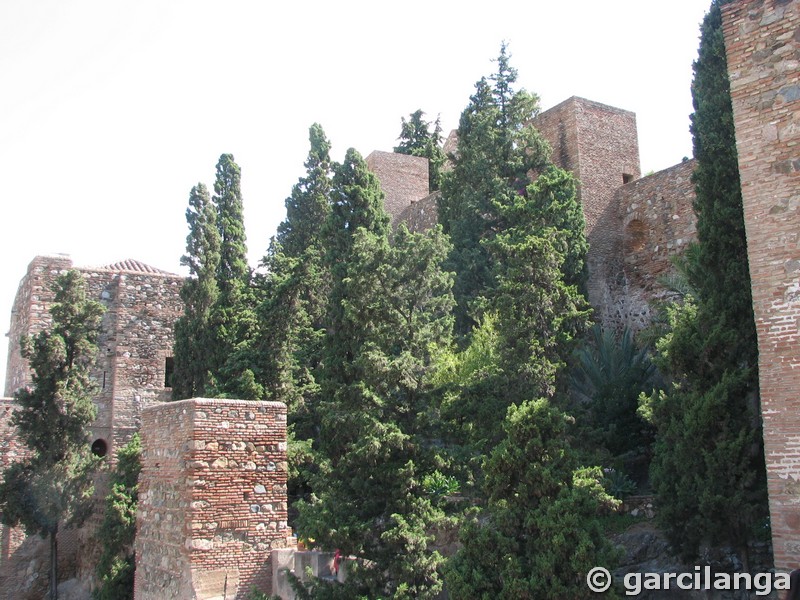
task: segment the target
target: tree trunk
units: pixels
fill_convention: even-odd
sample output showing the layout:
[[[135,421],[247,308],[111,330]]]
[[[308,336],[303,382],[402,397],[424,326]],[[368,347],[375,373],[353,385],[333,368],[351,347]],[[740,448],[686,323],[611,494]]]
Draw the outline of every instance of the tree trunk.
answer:
[[[57,588],[58,584],[57,577],[57,540],[58,526],[57,523],[55,527],[50,533],[50,600],[58,600],[58,593]]]

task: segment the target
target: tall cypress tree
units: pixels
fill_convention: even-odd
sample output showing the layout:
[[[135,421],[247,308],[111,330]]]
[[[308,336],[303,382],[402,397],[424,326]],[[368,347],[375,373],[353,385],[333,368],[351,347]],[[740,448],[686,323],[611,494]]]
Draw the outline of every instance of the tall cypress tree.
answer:
[[[213,374],[212,395],[217,396],[227,396],[248,399],[257,399],[263,395],[263,389],[255,379],[250,360],[257,329],[255,290],[251,281],[251,271],[247,262],[247,251],[240,180],[242,172],[231,154],[222,154],[217,164],[213,201],[217,209],[217,225],[220,237],[220,258],[217,276],[219,296],[212,311],[211,322],[216,339],[214,343],[215,361],[218,368]]]
[[[286,402],[289,408],[289,425],[300,440],[312,437],[314,429],[313,407],[319,388],[319,367],[321,363],[329,280],[324,262],[322,230],[330,212],[331,164],[330,145],[321,126],[315,123],[309,130],[310,150],[305,164],[306,173],[293,188],[291,194],[286,200],[286,218],[280,225],[264,262],[268,272],[265,287],[265,298],[259,309],[260,327],[258,349],[260,376],[268,397]]]
[[[176,321],[175,330],[174,361],[175,365],[172,381],[173,399],[177,400],[205,395],[210,373],[216,369],[215,356],[213,349],[214,338],[210,323],[211,312],[217,301],[219,294],[217,279],[219,269],[221,240],[217,222],[217,213],[205,184],[199,183],[191,190],[186,216],[190,231],[187,237],[186,253],[181,259],[181,264],[189,268],[189,277],[185,280],[180,293],[185,307],[183,316]]]
[[[315,122],[309,129],[310,149],[305,163],[306,173],[293,188],[290,197],[286,199],[286,218],[277,228],[276,242],[282,252],[288,256],[299,257],[311,246],[319,246],[321,231],[330,211],[329,198],[331,184],[332,166],[330,156],[331,145],[321,125]]]
[[[439,220],[454,245],[450,266],[456,273],[455,293],[458,304],[456,315],[457,332],[467,334],[481,313],[485,299],[494,287],[493,260],[485,244],[506,226],[500,208],[513,202],[516,195],[525,194],[531,175],[545,166],[549,156],[547,144],[530,123],[539,110],[538,98],[524,90],[513,90],[518,72],[510,65],[507,49],[504,44],[497,60],[498,72],[488,79],[483,78],[477,82],[469,104],[461,115],[458,131],[458,149],[455,156],[453,169],[443,177],[441,198],[439,204]]]
[[[383,206],[383,194],[376,176],[370,171],[362,157],[355,149],[351,148],[347,152],[343,163],[335,165],[331,194],[331,212],[324,228],[326,250],[325,263],[330,272],[331,284],[326,321],[328,331],[325,347],[325,381],[334,387],[353,384],[357,380],[353,370],[352,361],[358,349],[358,342],[361,325],[355,315],[348,315],[345,306],[349,291],[347,277],[348,267],[353,257],[353,248],[356,233],[360,228],[383,239],[389,234],[389,218]]]
[[[218,210],[217,225],[221,240],[218,278],[222,297],[230,295],[237,286],[249,283],[250,271],[246,258],[247,251],[243,212],[243,204],[240,181],[242,172],[231,154],[222,154],[216,166],[216,175],[213,200]]]
[[[251,368],[252,348],[256,335],[255,292],[247,262],[242,199],[240,185],[240,170],[230,154],[222,154],[217,164],[213,196],[209,201],[207,189],[201,184],[192,189],[187,217],[190,230],[187,240],[187,254],[180,260],[190,268],[190,276],[184,283],[181,294],[186,304],[184,316],[176,323],[175,372],[173,380],[173,397],[177,399],[200,395],[254,399],[262,397],[263,392]]]
[[[696,557],[702,544],[730,544],[738,549],[747,567],[749,542],[762,533],[767,514],[765,473],[758,396],[757,347],[747,262],[746,242],[730,92],[719,1],[714,1],[702,24],[699,57],[694,64],[692,133],[697,164],[694,175],[698,239],[696,250],[687,255],[688,274],[697,296],[669,309],[670,333],[659,342],[662,365],[679,385],[653,399],[652,413],[657,430],[652,476],[660,504],[659,517],[674,546],[688,559]]]
[[[441,516],[420,485],[422,477],[432,469],[433,457],[424,434],[430,389],[428,378],[436,345],[449,345],[452,278],[440,267],[450,247],[440,230],[414,235],[401,226],[390,246],[388,236],[388,223],[378,182],[353,149],[335,170],[332,194],[334,201],[326,232],[332,285],[327,324],[326,349],[319,417],[320,431],[316,441],[322,457],[319,474],[313,478],[315,502],[301,505],[298,530],[319,543],[363,559],[348,569],[347,597],[434,597],[442,587],[437,572],[442,557],[428,549],[430,526]]]
[[[16,409],[11,421],[19,438],[29,452],[28,456],[8,467],[0,484],[0,513],[5,524],[13,526],[22,525],[28,535],[38,534],[50,539],[50,599],[57,600],[57,535],[61,526],[81,523],[91,509],[91,497],[94,489],[92,474],[97,461],[90,451],[89,426],[95,419],[96,409],[92,399],[97,387],[89,375],[97,350],[96,343],[104,309],[98,302],[88,299],[81,273],[70,270],[57,278],[54,286],[55,298],[51,309],[52,327],[33,338],[23,338],[21,345],[23,357],[27,359],[33,372],[32,385],[15,392]]]

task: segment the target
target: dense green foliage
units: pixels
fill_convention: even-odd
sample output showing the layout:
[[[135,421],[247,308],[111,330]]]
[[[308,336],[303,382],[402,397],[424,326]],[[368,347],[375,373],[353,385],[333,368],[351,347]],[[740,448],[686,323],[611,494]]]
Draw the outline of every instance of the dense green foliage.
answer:
[[[181,259],[182,264],[189,267],[190,273],[180,293],[185,305],[185,314],[176,324],[176,336],[174,353],[175,367],[172,382],[174,400],[198,396],[255,399],[264,394],[251,369],[251,349],[254,344],[258,325],[255,312],[256,292],[251,283],[251,272],[246,259],[246,241],[240,185],[241,173],[231,154],[222,154],[217,164],[213,198],[209,198],[207,188],[201,183],[192,189],[186,214],[189,231],[187,238],[187,253]]]
[[[614,560],[613,547],[603,533],[598,517],[617,508],[618,502],[608,495],[601,484],[602,474],[599,468],[581,468],[568,440],[567,430],[572,420],[544,399],[510,407],[504,425],[506,436],[493,452],[486,465],[486,509],[477,512],[466,521],[460,535],[463,546],[448,565],[447,581],[450,597],[458,599],[513,599],[536,598],[556,600],[594,597],[585,583],[586,574],[595,566],[609,566]]]
[[[442,557],[427,549],[432,526],[441,516],[419,482],[432,468],[433,454],[425,445],[430,386],[426,383],[437,344],[449,345],[452,278],[440,268],[450,248],[440,230],[413,235],[401,226],[389,244],[388,222],[377,181],[355,151],[349,150],[344,164],[335,166],[332,212],[326,225],[328,251],[325,258],[332,275],[319,419],[320,431],[316,440],[321,456],[320,470],[312,480],[315,492],[313,501],[300,507],[299,529],[322,545],[360,559],[348,570],[347,597],[432,598],[442,589],[438,569]],[[316,594],[319,598],[338,591],[320,589]]]
[[[614,330],[595,325],[587,342],[576,354],[576,364],[571,373],[572,389],[579,395],[581,408],[585,408],[585,432],[584,441],[597,445],[606,451],[611,463],[620,465],[642,482],[645,478],[649,464],[654,432],[651,424],[637,412],[640,394],[650,395],[661,386],[647,347],[637,347],[631,332],[627,327],[619,336]]]
[[[97,351],[96,342],[104,308],[97,302],[86,297],[85,285],[79,271],[69,271],[57,277],[54,287],[55,297],[51,309],[52,327],[31,338],[21,339],[22,355],[27,360],[33,373],[32,386],[18,390],[14,396],[17,406],[11,420],[19,439],[28,451],[27,456],[9,466],[0,485],[0,512],[4,524],[23,527],[28,535],[38,534],[50,539],[51,553],[50,598],[56,598],[57,574],[57,534],[60,526],[80,524],[90,509],[90,499],[94,489],[92,475],[98,460],[90,452],[89,427],[97,414],[92,398],[96,387],[89,374]]]
[[[327,302],[330,285],[327,266],[324,261],[325,246],[322,237],[322,229],[330,212],[332,165],[330,157],[330,145],[321,126],[315,123],[309,130],[310,149],[305,163],[306,173],[299,180],[286,200],[286,219],[280,224],[263,263],[268,272],[263,283],[263,299],[258,309],[259,329],[258,340],[254,347],[253,369],[267,399],[286,402],[288,410],[289,459],[290,473],[288,487],[290,502],[309,494],[308,480],[315,467],[312,444],[318,429],[316,409],[320,390],[319,380],[324,344]]]
[[[429,162],[429,190],[433,192],[438,190],[441,184],[442,170],[447,158],[442,147],[442,139],[440,122],[438,118],[433,124],[423,119],[424,113],[420,108],[409,115],[409,120],[402,118],[401,132],[399,138],[400,143],[394,148],[394,152],[398,153],[427,158]]]
[[[219,297],[217,274],[219,270],[221,241],[217,223],[217,211],[204,184],[199,183],[191,190],[186,217],[190,232],[187,238],[187,253],[181,259],[181,264],[189,267],[189,277],[185,280],[180,292],[184,305],[184,315],[176,321],[174,353],[175,368],[172,379],[173,399],[180,399],[203,396],[208,385],[210,373],[215,369],[214,334],[210,324],[211,312]]]
[[[689,558],[696,556],[702,544],[730,544],[737,548],[747,562],[747,542],[762,535],[767,513],[765,475],[758,397],[757,348],[747,263],[746,242],[730,94],[719,1],[713,2],[702,26],[699,56],[694,65],[692,130],[697,163],[695,174],[698,248],[689,255],[687,270],[690,284],[697,296],[668,309],[669,330],[658,345],[662,365],[675,381],[673,389],[652,397],[649,408],[658,431],[652,475],[660,501],[659,517],[674,546]]]
[[[117,462],[111,474],[110,483],[110,490],[105,499],[105,510],[102,522],[96,537],[102,548],[96,571],[98,579],[98,586],[93,593],[94,600],[133,600],[135,564],[133,546],[136,529],[136,511],[138,499],[138,478],[141,467],[141,443],[137,433],[132,438],[117,454]]]
[[[498,60],[498,72],[489,79],[483,78],[477,83],[469,105],[462,113],[457,131],[458,147],[452,169],[443,176],[442,195],[439,204],[439,220],[454,246],[448,267],[456,273],[455,294],[458,305],[456,316],[457,332],[466,335],[480,318],[485,297],[494,289],[494,260],[486,243],[507,225],[501,209],[513,203],[516,196],[524,193],[530,181],[530,175],[546,165],[549,154],[547,145],[530,121],[539,112],[538,98],[524,90],[514,91],[513,87],[517,74],[511,65],[504,45]]]

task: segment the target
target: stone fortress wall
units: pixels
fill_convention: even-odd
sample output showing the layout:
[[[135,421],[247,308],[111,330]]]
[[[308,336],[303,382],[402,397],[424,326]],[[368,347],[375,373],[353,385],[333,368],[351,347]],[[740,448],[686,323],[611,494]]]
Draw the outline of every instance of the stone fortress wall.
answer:
[[[97,418],[92,427],[92,447],[99,455],[109,454],[109,462],[113,462],[115,452],[140,428],[142,411],[146,406],[170,399],[171,391],[167,381],[171,364],[174,322],[184,312],[179,293],[183,278],[131,260],[101,267],[75,267],[68,256],[35,256],[20,284],[11,315],[5,396],[12,396],[15,390],[31,383],[31,374],[20,352],[21,335],[34,335],[50,326],[49,310],[54,298],[52,286],[59,274],[74,267],[81,272],[87,285],[87,295],[105,305],[98,342],[98,354],[92,375],[99,388],[95,399]],[[21,529],[0,526],[0,600],[36,595],[41,582],[35,576],[40,567],[47,564],[47,544],[37,537],[26,538]],[[99,515],[80,532],[64,530],[59,536],[61,562],[66,576],[79,574],[91,576],[97,551],[90,535],[99,522]],[[8,421],[14,406],[10,399],[1,399],[0,404],[0,467],[4,467],[23,451]]]
[[[161,600],[165,598],[247,598],[252,587],[262,590],[273,590],[270,556],[273,550],[294,548],[296,544],[287,523],[287,472],[286,405],[279,402],[209,399],[191,399],[148,407],[143,414],[142,441],[143,451],[137,519],[135,597],[140,600]]]
[[[629,326],[638,331],[650,323],[650,301],[670,295],[661,280],[672,268],[671,257],[681,254],[687,244],[696,239],[693,205],[695,193],[690,179],[694,161],[688,160],[663,171],[641,178],[635,113],[577,97],[573,97],[536,116],[534,124],[552,147],[552,159],[556,165],[572,172],[576,179],[579,199],[583,207],[589,251],[587,258],[589,276],[588,295],[598,321],[611,327]],[[427,185],[427,172],[413,171],[419,158],[383,152],[373,152],[367,159],[370,168],[377,174],[387,198],[386,206],[394,225],[405,222],[411,231],[423,231],[437,224],[437,204],[439,193],[430,194]],[[452,152],[456,143],[456,135],[450,134],[447,144]],[[405,177],[414,177],[413,186]]]
[[[248,572],[238,560],[215,554],[216,547],[233,557],[291,545],[284,515],[285,503],[262,482],[248,479],[273,465],[280,480],[283,460],[279,453],[260,464],[260,449],[216,440],[224,422],[246,430],[268,414],[276,426],[280,409],[272,406],[251,421],[237,408],[218,406],[228,417],[211,416],[201,400],[158,406],[170,397],[168,385],[174,321],[183,312],[178,291],[182,278],[130,261],[95,269],[82,269],[91,293],[107,306],[95,375],[102,388],[97,398],[99,412],[94,434],[112,454],[143,422],[148,451],[147,499],[140,519],[142,555],[147,547],[165,550],[155,563],[142,563],[143,580],[137,580],[137,593],[178,576],[196,590],[266,581],[268,571]],[[759,343],[762,398],[776,564],[781,569],[794,568],[800,551],[800,426],[798,422],[800,291],[800,234],[798,228],[800,161],[798,154],[800,0],[736,0],[725,7],[724,16]],[[671,271],[671,260],[696,238],[691,173],[695,162],[689,159],[661,172],[640,178],[635,114],[575,96],[538,115],[535,123],[552,146],[554,163],[575,173],[589,237],[590,299],[602,324],[640,329],[650,321],[649,302],[670,295],[660,279]],[[381,182],[394,223],[406,222],[413,231],[428,229],[436,223],[437,194],[429,194],[427,166],[422,159],[375,151],[366,160]],[[20,287],[12,314],[6,395],[30,380],[17,343],[21,333],[35,333],[48,325],[49,283],[59,271],[73,266],[67,257],[35,257]],[[0,590],[9,589],[17,532],[0,529]],[[7,426],[10,403],[0,403],[0,445],[5,463],[18,448]],[[226,476],[246,484],[222,493]],[[456,138],[451,135],[446,146],[452,152]],[[256,464],[251,473],[240,466]],[[214,488],[218,496],[202,496]]]

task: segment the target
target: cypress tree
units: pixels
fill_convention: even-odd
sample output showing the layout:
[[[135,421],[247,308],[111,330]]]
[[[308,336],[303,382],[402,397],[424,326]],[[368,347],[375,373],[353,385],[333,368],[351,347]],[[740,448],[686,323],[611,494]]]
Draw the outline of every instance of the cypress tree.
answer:
[[[506,226],[500,208],[512,203],[516,195],[524,194],[533,174],[546,166],[549,155],[547,144],[531,124],[531,120],[539,112],[538,97],[523,90],[513,90],[518,72],[510,65],[507,49],[503,44],[499,57],[497,73],[490,78],[483,78],[477,82],[469,104],[462,113],[458,129],[458,149],[453,159],[453,169],[443,177],[441,198],[439,204],[439,220],[454,246],[449,265],[456,273],[455,294],[458,305],[456,315],[457,332],[462,335],[469,332],[485,307],[485,300],[494,287],[493,258],[485,244]]]
[[[597,518],[616,509],[619,503],[606,493],[601,483],[602,474],[599,468],[580,468],[577,455],[568,442],[568,429],[572,419],[557,410],[545,399],[510,407],[504,423],[505,437],[492,453],[486,465],[487,507],[470,515],[460,533],[463,545],[449,563],[446,572],[448,590],[452,597],[486,600],[501,598],[580,599],[594,597],[584,578],[591,568],[599,566],[611,567],[615,552],[600,526]]]
[[[288,403],[290,426],[297,424],[305,431],[297,433],[304,439],[311,436],[310,407],[318,391],[318,368],[320,364],[329,284],[323,260],[322,230],[330,212],[329,197],[331,185],[330,145],[321,126],[315,123],[309,130],[310,149],[305,165],[307,174],[301,177],[286,200],[287,217],[279,226],[264,262],[268,272],[265,288],[265,298],[259,310],[260,329],[259,362],[267,396]]]
[[[692,133],[697,164],[694,175],[698,237],[697,248],[687,254],[687,272],[695,293],[682,304],[668,308],[670,331],[659,343],[662,366],[677,383],[671,391],[653,396],[650,408],[657,431],[652,477],[660,501],[659,517],[674,547],[688,559],[696,558],[703,544],[728,544],[737,548],[747,568],[749,542],[762,535],[767,516],[766,483],[758,397],[757,345],[751,301],[741,194],[720,6],[722,2],[714,1],[702,24],[699,57],[694,64]]]
[[[187,238],[186,254],[181,258],[181,264],[189,268],[189,277],[185,280],[180,293],[185,306],[184,315],[176,321],[175,330],[174,361],[175,365],[172,381],[173,399],[177,400],[205,395],[210,375],[216,367],[213,349],[214,338],[210,323],[211,312],[219,296],[217,276],[219,270],[221,241],[217,221],[217,211],[210,198],[207,188],[199,182],[191,191],[186,215],[189,231]]]
[[[175,358],[175,374],[173,380],[173,398],[178,399],[201,395],[213,397],[261,398],[263,391],[252,370],[252,351],[257,329],[255,292],[247,262],[242,199],[240,185],[240,170],[230,154],[222,154],[217,164],[213,198],[209,199],[206,187],[199,183],[192,191],[186,216],[190,231],[187,240],[187,253],[180,261],[190,269],[190,276],[184,283],[181,293],[185,303],[185,314],[176,325]]]
[[[250,273],[246,258],[247,250],[243,214],[243,203],[240,184],[241,171],[232,154],[222,154],[216,166],[216,175],[213,201],[218,211],[217,225],[220,237],[220,259],[218,273],[218,279],[222,296],[226,297],[235,293],[235,289],[249,283]]]
[[[217,276],[219,296],[212,310],[210,321],[214,335],[215,368],[210,394],[216,397],[233,397],[245,399],[257,399],[263,396],[263,388],[256,380],[252,367],[251,355],[257,332],[257,320],[255,312],[256,293],[251,280],[251,271],[247,262],[247,251],[243,212],[243,203],[240,183],[241,171],[231,154],[222,154],[216,166],[216,176],[212,201],[217,208],[217,224],[220,240],[220,258]]]
[[[425,441],[425,423],[430,389],[428,378],[437,344],[449,345],[452,278],[440,267],[450,247],[440,230],[414,235],[401,226],[389,244],[388,224],[378,183],[355,151],[350,150],[345,161],[334,170],[332,211],[326,226],[328,249],[326,257],[332,276],[320,410],[320,431],[316,441],[322,457],[319,474],[313,478],[315,501],[300,506],[298,530],[322,545],[362,559],[348,569],[346,592],[351,597],[387,595],[398,598],[433,598],[442,588],[437,572],[442,557],[428,549],[431,525],[442,516],[420,485],[424,475],[432,470],[433,457]]]

